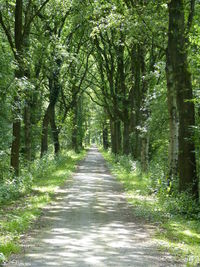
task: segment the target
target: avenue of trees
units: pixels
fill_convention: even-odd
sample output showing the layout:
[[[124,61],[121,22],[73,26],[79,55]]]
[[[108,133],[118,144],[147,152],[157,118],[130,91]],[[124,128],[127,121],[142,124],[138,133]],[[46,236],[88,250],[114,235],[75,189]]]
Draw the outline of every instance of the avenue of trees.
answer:
[[[160,0],[156,1],[138,0],[30,0],[0,0],[0,186],[22,175],[22,169],[28,169],[34,160],[45,157],[53,148],[56,157],[62,149],[74,149],[77,153],[86,146],[95,141],[103,145],[104,149],[110,149],[115,155],[125,155],[138,162],[143,173],[154,167],[154,180],[161,180],[162,185],[167,191],[188,192],[194,200],[199,200],[200,152],[200,91],[199,86],[200,50],[200,6],[197,0]]]

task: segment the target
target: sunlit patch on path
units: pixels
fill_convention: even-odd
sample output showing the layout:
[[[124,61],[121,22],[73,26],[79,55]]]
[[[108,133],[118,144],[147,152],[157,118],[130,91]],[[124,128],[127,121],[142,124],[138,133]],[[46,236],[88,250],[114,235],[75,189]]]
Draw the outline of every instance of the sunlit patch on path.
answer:
[[[125,200],[121,185],[110,175],[105,166],[105,162],[96,148],[91,148],[87,157],[80,165],[73,179],[71,184],[59,190],[57,200],[47,211],[44,220],[48,222],[46,227],[36,230],[34,234],[25,247],[23,254],[20,258],[6,265],[10,267],[19,266],[29,266],[40,267],[51,266],[90,267],[88,266],[102,267],[149,266],[178,266],[169,255],[160,254],[154,243],[149,236],[149,227],[140,224],[134,219],[133,212]]]

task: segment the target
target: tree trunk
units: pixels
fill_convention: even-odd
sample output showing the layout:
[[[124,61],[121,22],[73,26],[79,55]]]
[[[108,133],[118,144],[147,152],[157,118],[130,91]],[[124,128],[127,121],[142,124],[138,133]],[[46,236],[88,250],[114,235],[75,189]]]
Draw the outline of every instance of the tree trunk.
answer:
[[[56,125],[55,116],[55,108],[53,105],[50,110],[50,121],[52,133],[54,145],[54,149],[55,155],[58,155],[60,150],[59,135],[59,130]]]
[[[36,93],[34,92],[33,94],[32,90],[26,90],[25,97],[24,117],[24,129],[25,149],[25,160],[27,161],[31,161],[31,136],[31,130],[32,132],[31,125],[32,127],[31,120],[31,102],[32,96]],[[29,36],[30,32],[31,24],[29,26],[24,29],[23,44],[23,54],[24,58],[26,58],[28,54],[30,49],[30,45]],[[31,76],[29,63],[24,66],[24,75],[29,81],[31,77]],[[28,11],[27,15],[29,18],[30,20],[30,15]]]
[[[110,125],[111,139],[111,149],[112,153],[116,154],[115,149],[115,143],[114,128],[114,124],[112,119],[110,119]]]
[[[130,147],[129,132],[129,124],[128,113],[126,118],[124,118],[123,127],[123,153],[124,155],[128,155],[130,151]]]
[[[115,155],[120,153],[121,149],[121,124],[119,120],[112,121],[111,119],[110,123],[111,133],[111,143],[112,153],[116,154]]]
[[[131,112],[130,119],[131,117],[130,127],[130,131],[132,142],[132,150],[133,158],[137,160],[141,159],[140,158],[140,147],[141,147],[139,134],[140,134],[138,127],[140,126],[140,117],[141,97],[141,66],[140,49],[138,45],[134,45],[132,49],[131,67],[132,75],[134,83],[132,86],[131,93]]]
[[[149,124],[149,119],[150,113],[149,106],[147,101],[148,91],[148,87],[149,85],[147,81],[147,70],[145,58],[145,50],[140,49],[141,70],[142,77],[141,90],[141,97],[140,101],[141,105],[140,110],[140,124],[142,127],[140,133],[141,151],[140,156],[141,164],[141,168],[143,172],[147,172],[148,171],[149,149],[149,140],[150,132],[149,134],[150,129]],[[153,71],[153,63],[150,64],[150,70],[148,71]],[[150,60],[152,63],[152,56],[151,54]]]
[[[180,191],[186,191],[191,189],[193,195],[197,200],[198,196],[198,180],[196,172],[196,166],[195,151],[194,138],[193,127],[195,126],[195,122],[193,96],[191,80],[191,76],[188,69],[185,23],[185,18],[184,5],[183,0],[173,0],[168,4],[169,12],[168,55],[172,63],[173,71],[173,81],[175,85],[176,94],[177,98],[177,103],[179,119],[179,127],[178,131],[179,133],[178,140],[179,144],[178,149],[178,165],[179,183],[179,187]]]
[[[177,100],[175,84],[173,74],[173,67],[170,58],[170,56],[167,51],[166,73],[167,81],[167,89],[168,87],[167,95],[168,103],[169,123],[169,152],[168,150],[169,171],[168,176],[169,182],[172,181],[177,178],[178,174],[178,127],[179,123],[178,114]]]
[[[60,60],[56,61],[57,65],[57,69],[53,70],[50,77],[49,78],[49,85],[50,95],[49,104],[44,116],[42,127],[41,149],[41,157],[47,152],[48,148],[48,126],[50,122],[51,124],[52,134],[54,143],[55,153],[56,154],[58,153],[60,148],[59,139],[59,134],[55,121],[55,106],[57,102],[60,90],[59,78],[59,74],[60,68],[59,70],[60,64]]]
[[[141,168],[143,172],[147,172],[148,171],[149,155],[149,134],[147,133],[141,137]]]
[[[123,110],[122,112],[118,111],[120,114],[121,112],[121,117],[123,124],[123,150],[123,154],[128,155],[129,153],[129,105],[130,101],[127,98],[127,91],[125,73],[125,67],[124,50],[124,46],[125,38],[124,34],[120,31],[120,41],[116,51],[117,53],[117,76],[118,80],[116,89],[115,90],[118,95],[118,93],[122,96],[121,100],[117,99],[117,103],[121,101],[121,105]],[[115,127],[119,127],[118,132],[118,133],[121,137],[120,128],[120,125]],[[121,143],[121,138],[120,138],[118,142]],[[120,153],[121,147],[118,150]]]
[[[59,134],[59,130],[56,125],[55,118],[55,106],[50,103],[46,110],[43,120],[42,127],[41,147],[41,158],[43,157],[46,152],[47,154],[48,148],[48,126],[50,122],[51,127],[53,140],[54,146],[55,155],[59,155],[58,154],[60,150]]]
[[[20,110],[16,108],[17,109],[17,113],[15,110],[15,117],[13,123],[13,137],[11,149],[11,167],[14,171],[15,175],[18,176],[19,174],[19,159],[20,143],[20,139],[21,121],[19,117],[20,115]],[[17,102],[19,101],[18,97],[17,100],[15,97],[15,102]]]
[[[29,103],[27,103],[24,109],[24,131],[25,137],[24,135],[25,141],[25,158],[27,161],[31,161],[31,112]]]
[[[19,97],[15,97],[14,100],[14,106],[15,106],[13,114],[13,137],[11,149],[11,168],[13,168],[16,176],[20,175],[19,174],[19,158],[20,144],[20,140],[21,120],[20,122],[21,111],[19,107],[20,105],[20,101]],[[23,4],[22,0],[16,0],[15,9],[15,27],[14,32],[15,30],[14,36],[15,40],[16,58],[15,58],[18,64],[18,68],[15,72],[15,77],[17,80],[22,78],[23,76],[23,67],[21,55],[22,55],[22,41],[23,43],[22,34],[22,20]]]
[[[77,129],[78,139],[78,144],[79,150],[81,149],[82,151],[83,147],[83,139],[84,135],[83,128],[83,96],[82,94],[80,98],[79,96],[78,102],[77,117],[77,127],[78,125]]]
[[[114,123],[114,133],[115,139],[114,137],[115,143],[115,154],[119,154],[121,151],[121,140],[122,142],[121,137],[121,123],[119,119],[117,120],[115,120]]]
[[[107,150],[109,146],[108,141],[108,129],[107,125],[104,125],[103,130],[103,146],[105,150]]]
[[[72,148],[73,148],[75,152],[79,152],[78,149],[78,127],[77,123],[78,117],[77,111],[78,113],[78,105],[77,101],[78,100],[74,101],[73,116],[73,122],[72,137]]]
[[[50,117],[50,103],[49,106],[47,108],[43,119],[42,128],[41,145],[41,158],[43,157],[46,152],[47,154],[48,148],[48,128]]]

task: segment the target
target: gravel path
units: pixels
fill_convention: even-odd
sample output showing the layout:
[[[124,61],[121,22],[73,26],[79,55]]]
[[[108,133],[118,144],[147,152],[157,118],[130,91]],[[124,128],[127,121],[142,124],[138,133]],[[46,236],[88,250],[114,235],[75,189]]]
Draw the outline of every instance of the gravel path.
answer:
[[[48,266],[90,267],[89,266],[101,267],[154,266],[181,266],[172,259],[168,254],[163,254],[156,249],[156,244],[151,240],[150,235],[152,231],[151,227],[146,225],[142,225],[134,218],[133,211],[125,199],[121,186],[109,173],[102,156],[95,147],[90,149],[86,159],[79,166],[77,171],[73,177],[71,182],[66,183],[66,186],[59,190],[56,201],[46,209],[45,214],[42,218],[45,225],[39,229],[35,230],[29,239],[26,243],[23,254],[16,260],[8,263],[6,267],[23,266],[43,267]]]

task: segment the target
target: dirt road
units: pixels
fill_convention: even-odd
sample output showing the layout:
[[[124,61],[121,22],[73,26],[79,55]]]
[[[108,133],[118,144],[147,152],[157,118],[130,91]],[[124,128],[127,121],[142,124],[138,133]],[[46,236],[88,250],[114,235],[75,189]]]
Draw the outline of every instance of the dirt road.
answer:
[[[72,267],[90,267],[88,266],[103,267],[152,266],[179,266],[169,255],[159,252],[155,243],[151,240],[150,235],[151,231],[150,227],[138,222],[134,217],[133,211],[126,201],[120,184],[109,173],[102,156],[94,146],[89,152],[86,158],[80,165],[71,182],[66,183],[66,186],[59,190],[57,199],[46,211],[42,221],[45,221],[46,226],[35,231],[32,236],[27,242],[23,254],[16,260],[5,265],[10,267],[19,266],[26,266],[41,267],[50,266],[63,267],[67,266]]]

